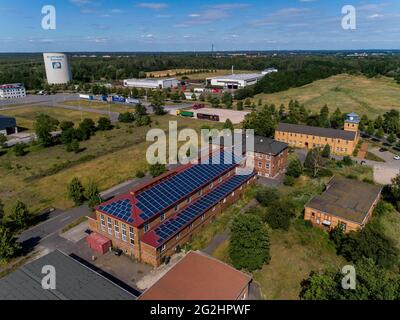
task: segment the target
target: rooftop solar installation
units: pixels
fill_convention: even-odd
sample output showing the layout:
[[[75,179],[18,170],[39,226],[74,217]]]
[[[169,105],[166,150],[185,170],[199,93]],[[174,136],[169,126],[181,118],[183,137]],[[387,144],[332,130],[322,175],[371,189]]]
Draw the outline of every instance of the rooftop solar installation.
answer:
[[[208,164],[196,164],[160,183],[138,194],[136,197],[138,201],[137,206],[141,212],[138,216],[145,221],[149,220],[158,213],[166,209],[178,201],[202,186],[207,183],[218,178],[225,172],[234,168],[239,160],[236,156],[229,164],[224,164],[224,154],[222,151],[220,154],[219,164],[214,164],[216,161],[212,161]],[[228,157],[232,159],[233,155],[228,153]],[[216,154],[212,157],[215,160]]]
[[[132,209],[133,207],[131,203],[130,199],[121,199],[103,206],[99,206],[99,210],[100,210],[117,218],[121,220],[125,221],[129,223],[133,223],[134,220],[132,216]]]
[[[209,163],[203,163],[195,164],[184,170],[175,174],[143,191],[139,190],[136,196],[132,196],[128,194],[100,205],[97,209],[103,212],[128,223],[140,224],[147,221],[158,214],[170,207],[198,189],[221,176],[226,172],[233,169],[241,159],[237,156],[227,152],[220,152],[209,158]]]
[[[162,224],[157,228],[155,230],[151,231],[143,237],[142,241],[154,247],[158,247],[179,232],[186,226],[217,204],[252,177],[255,175],[253,174],[249,175],[236,175],[219,186],[214,190],[199,199],[191,205],[186,208],[180,213]]]

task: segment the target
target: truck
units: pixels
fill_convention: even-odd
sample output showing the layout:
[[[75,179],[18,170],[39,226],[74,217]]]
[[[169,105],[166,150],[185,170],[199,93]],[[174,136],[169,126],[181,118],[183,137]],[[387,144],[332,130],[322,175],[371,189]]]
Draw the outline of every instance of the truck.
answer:
[[[129,104],[139,104],[141,103],[139,99],[131,98],[127,98],[125,102]]]
[[[201,113],[198,113],[197,116],[198,119],[202,119],[206,120],[215,121],[219,122],[220,120],[220,119],[219,115],[213,115]]]
[[[180,112],[180,116],[185,117],[194,117],[194,112],[182,110]]]
[[[205,108],[205,105],[203,104],[194,104],[192,108],[195,110],[202,109],[200,108]]]
[[[114,102],[125,103],[126,101],[126,99],[122,97],[118,96],[112,96],[112,102]]]
[[[94,100],[94,96],[92,95],[80,94],[79,97],[80,99],[89,100]]]
[[[107,102],[108,100],[108,96],[107,95],[103,95],[102,97],[101,95],[101,101]]]

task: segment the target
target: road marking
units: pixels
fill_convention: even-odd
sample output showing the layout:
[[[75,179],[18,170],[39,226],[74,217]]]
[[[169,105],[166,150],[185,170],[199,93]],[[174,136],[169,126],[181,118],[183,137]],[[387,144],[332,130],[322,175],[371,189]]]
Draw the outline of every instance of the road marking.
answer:
[[[60,222],[64,222],[71,218],[71,216],[67,216],[67,217],[61,220],[60,221]]]

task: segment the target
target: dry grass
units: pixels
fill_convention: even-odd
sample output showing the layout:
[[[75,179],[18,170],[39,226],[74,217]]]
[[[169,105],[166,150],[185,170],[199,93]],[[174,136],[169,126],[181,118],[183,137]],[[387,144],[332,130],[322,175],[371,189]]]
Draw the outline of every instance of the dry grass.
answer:
[[[308,85],[273,94],[262,94],[255,96],[254,101],[257,103],[260,98],[266,103],[273,103],[279,106],[283,103],[287,105],[291,99],[297,100],[313,111],[317,111],[327,103],[332,113],[338,106],[342,112],[356,112],[360,114],[366,114],[374,118],[378,114],[382,114],[391,109],[400,107],[400,86],[392,79],[384,77],[376,78],[367,78],[363,76],[354,76],[345,74],[341,74],[327,79],[316,81]]]

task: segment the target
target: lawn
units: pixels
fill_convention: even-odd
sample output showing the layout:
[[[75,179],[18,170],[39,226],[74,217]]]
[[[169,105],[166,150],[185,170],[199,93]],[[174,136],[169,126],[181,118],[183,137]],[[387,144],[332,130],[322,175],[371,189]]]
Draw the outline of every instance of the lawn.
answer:
[[[361,114],[366,114],[374,118],[379,114],[382,114],[391,109],[400,107],[400,86],[392,79],[384,77],[376,78],[369,78],[362,76],[357,76],[343,74],[317,81],[299,88],[295,88],[285,91],[272,94],[262,94],[255,96],[254,101],[257,103],[260,98],[266,103],[273,103],[279,107],[282,103],[287,105],[291,99],[297,100],[313,111],[317,111],[327,103],[332,113],[338,107],[344,112],[355,112]]]
[[[128,104],[124,105],[112,103],[111,104],[106,102],[97,101],[79,100],[71,100],[73,101],[68,101],[62,102],[63,105],[72,106],[76,106],[84,108],[89,108],[107,111],[118,112],[122,113],[128,111],[132,112],[136,111],[134,105],[130,105]]]
[[[12,151],[0,157],[0,197],[6,205],[6,211],[18,199],[26,203],[33,212],[52,206],[63,209],[69,208],[73,205],[66,197],[66,186],[73,177],[77,176],[85,183],[91,180],[97,182],[101,190],[105,190],[117,184],[134,178],[136,171],[146,169],[147,163],[145,155],[147,148],[151,143],[146,141],[146,134],[150,127],[142,127],[138,128],[128,124],[120,124],[113,131],[99,132],[89,140],[81,143],[82,153],[67,153],[64,146],[60,145],[45,149],[35,146],[30,148],[30,152],[25,157],[16,157]],[[198,120],[182,118],[178,118],[171,116],[154,116],[152,128],[167,129],[169,121],[178,120],[178,129],[191,128],[198,130],[206,123]],[[220,128],[222,124],[207,122],[207,124]]]
[[[33,130],[33,126],[35,118],[38,114],[43,113],[47,114],[59,120],[60,122],[66,120],[77,122],[84,118],[90,118],[94,120],[98,119],[102,115],[81,111],[70,110],[58,108],[53,108],[46,106],[25,106],[10,110],[1,110],[0,113],[3,115],[11,116],[16,118],[18,126],[29,130]]]

